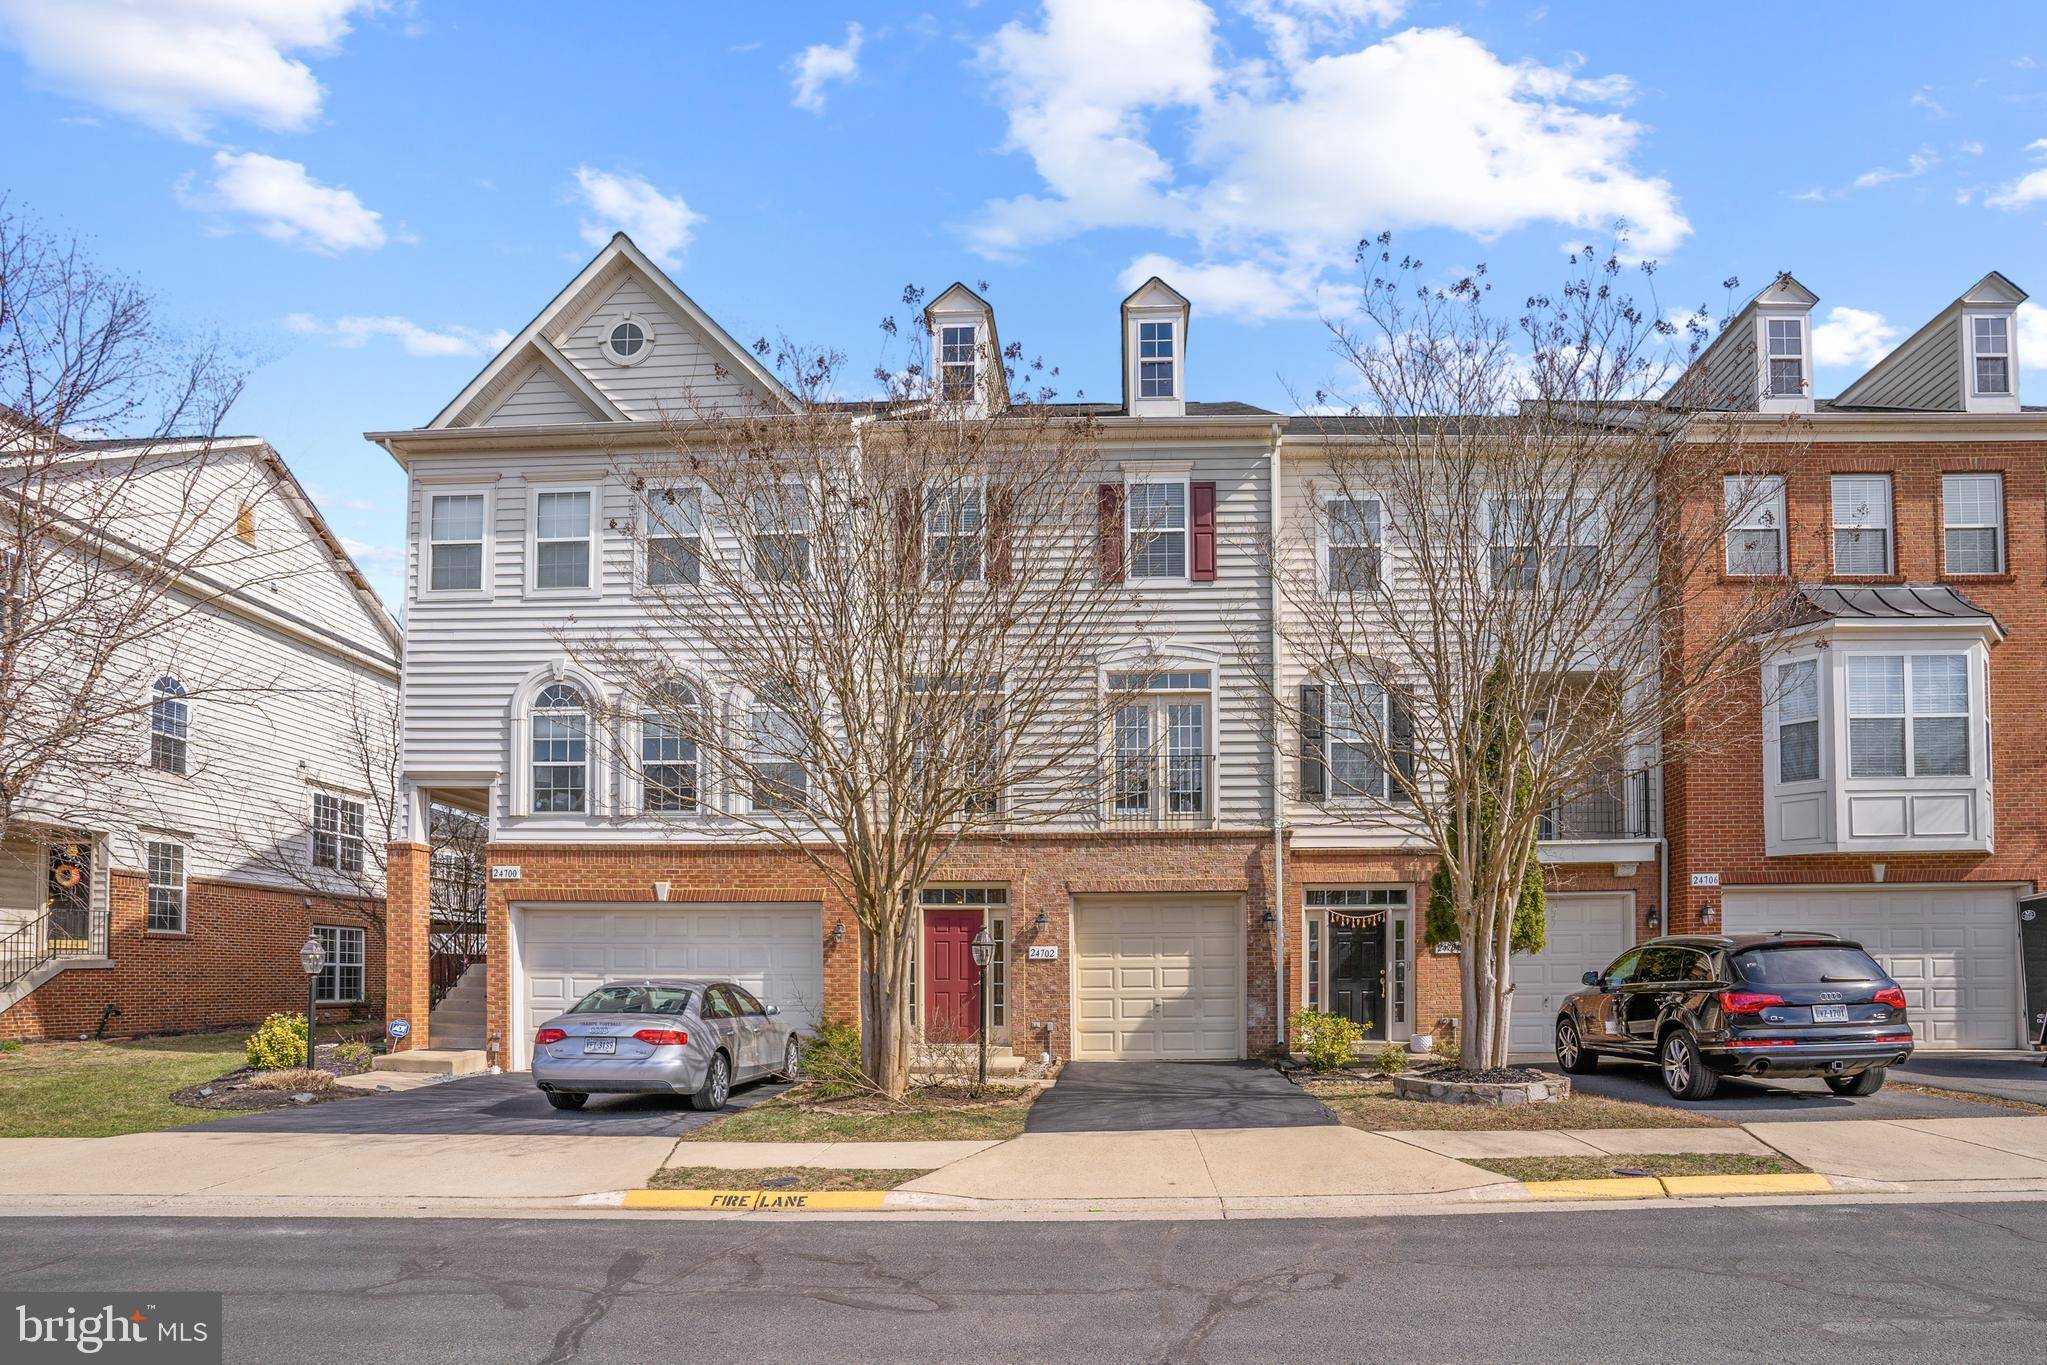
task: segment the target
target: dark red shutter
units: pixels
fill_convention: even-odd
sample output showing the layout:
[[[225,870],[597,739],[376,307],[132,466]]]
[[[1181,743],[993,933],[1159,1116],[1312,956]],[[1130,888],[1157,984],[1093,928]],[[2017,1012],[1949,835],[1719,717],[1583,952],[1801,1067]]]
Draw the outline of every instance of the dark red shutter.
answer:
[[[1099,524],[1098,560],[1100,577],[1105,582],[1123,582],[1125,577],[1124,556],[1123,486],[1116,483],[1102,483],[1098,490]]]
[[[1217,486],[1216,482],[1192,482],[1190,486],[1190,526],[1191,530],[1190,579],[1197,581],[1212,581],[1217,577],[1216,529]]]
[[[1007,583],[1010,572],[1010,543],[1013,495],[1009,489],[989,490],[985,531],[986,555],[986,576],[990,583]]]
[[[924,531],[921,490],[901,488],[895,495],[896,528],[901,555],[900,562],[905,566],[910,584],[921,584]]]

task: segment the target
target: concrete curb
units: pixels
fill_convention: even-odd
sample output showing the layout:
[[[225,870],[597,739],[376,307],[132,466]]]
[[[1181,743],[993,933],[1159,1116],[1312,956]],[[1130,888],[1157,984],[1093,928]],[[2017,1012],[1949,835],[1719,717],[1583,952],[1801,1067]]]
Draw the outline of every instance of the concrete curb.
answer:
[[[1522,1182],[1530,1198],[1540,1200],[1571,1200],[1722,1197],[1737,1196],[1834,1193],[1837,1187],[1825,1176],[1815,1172],[1735,1175],[1708,1175],[1657,1177],[1628,1177]]]
[[[618,1206],[627,1209],[686,1209],[725,1212],[778,1212],[876,1210],[883,1209],[886,1191],[830,1191],[808,1192],[780,1190],[668,1190],[638,1189],[624,1192]]]

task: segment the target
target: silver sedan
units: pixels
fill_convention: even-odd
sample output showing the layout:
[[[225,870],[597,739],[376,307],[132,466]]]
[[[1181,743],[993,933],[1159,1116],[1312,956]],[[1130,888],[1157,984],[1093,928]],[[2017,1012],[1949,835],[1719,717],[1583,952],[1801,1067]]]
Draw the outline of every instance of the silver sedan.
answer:
[[[734,1084],[770,1076],[794,1077],[799,1064],[800,1045],[792,1025],[783,1021],[776,1006],[763,1003],[745,989],[731,982],[694,978],[646,978],[608,982],[536,1029],[533,1053],[533,1078],[555,1108],[579,1109],[591,1093],[648,1093],[688,1095],[697,1110],[721,1109]]]

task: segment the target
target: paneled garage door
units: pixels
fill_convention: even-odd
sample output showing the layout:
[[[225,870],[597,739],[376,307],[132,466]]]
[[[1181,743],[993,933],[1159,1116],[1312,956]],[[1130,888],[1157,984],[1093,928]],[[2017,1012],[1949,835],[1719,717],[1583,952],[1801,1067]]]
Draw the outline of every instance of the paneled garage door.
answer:
[[[1243,1053],[1243,909],[1236,899],[1134,898],[1076,901],[1074,916],[1074,1056],[1086,1059],[1202,1060],[1239,1058]]]
[[[1930,1047],[2007,1048],[2018,1044],[2018,943],[2015,892],[2003,889],[1922,887],[1857,890],[1729,890],[1724,893],[1723,922],[1727,933],[1797,929],[1825,930],[1862,943],[1904,989],[1917,1042]]]
[[[528,1066],[533,1028],[606,981],[630,976],[708,976],[732,980],[779,1008],[805,1030],[815,1029],[824,1007],[821,909],[814,905],[665,905],[658,907],[537,907],[514,911],[515,960],[523,979],[515,990],[524,1015],[513,1020],[516,1066]]]
[[[1553,1027],[1562,1000],[1582,987],[1583,972],[1602,970],[1633,943],[1631,898],[1624,894],[1558,894],[1547,897],[1547,942],[1540,954],[1516,954],[1512,961],[1513,1009],[1510,1028],[1510,1051],[1516,1054],[1552,1054],[1554,1046]]]

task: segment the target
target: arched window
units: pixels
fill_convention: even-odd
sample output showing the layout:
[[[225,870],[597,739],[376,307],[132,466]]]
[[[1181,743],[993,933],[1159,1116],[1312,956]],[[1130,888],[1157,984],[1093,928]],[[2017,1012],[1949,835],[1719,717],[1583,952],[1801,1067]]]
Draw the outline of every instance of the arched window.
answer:
[[[177,678],[165,674],[153,685],[150,712],[150,745],[149,764],[153,769],[179,775],[187,773],[190,709],[186,690]]]
[[[587,813],[589,806],[589,715],[582,693],[571,684],[556,682],[545,686],[533,702],[531,716],[532,806],[533,813]]]
[[[698,736],[702,710],[697,692],[687,684],[678,682],[666,686],[643,721],[641,733],[642,809],[649,813],[687,813],[699,810],[701,773]]]

